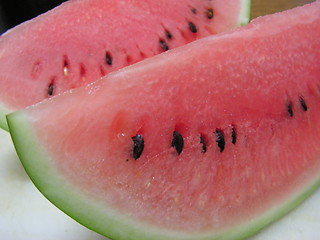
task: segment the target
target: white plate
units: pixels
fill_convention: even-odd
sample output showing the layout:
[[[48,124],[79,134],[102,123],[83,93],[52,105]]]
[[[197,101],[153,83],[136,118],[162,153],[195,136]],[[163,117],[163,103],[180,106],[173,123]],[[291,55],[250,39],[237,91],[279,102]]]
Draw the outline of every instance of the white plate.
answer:
[[[0,129],[0,231],[0,240],[105,240],[107,239],[85,228],[59,210],[43,197],[30,180],[24,171],[16,154],[8,133]],[[292,212],[283,218],[259,233],[249,240],[320,240],[320,188],[318,191]]]

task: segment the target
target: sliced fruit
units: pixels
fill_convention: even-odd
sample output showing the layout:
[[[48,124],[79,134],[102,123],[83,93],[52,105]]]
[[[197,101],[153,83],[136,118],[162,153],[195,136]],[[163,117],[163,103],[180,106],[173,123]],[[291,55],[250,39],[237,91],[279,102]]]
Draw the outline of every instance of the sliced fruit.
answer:
[[[7,129],[5,114],[25,107],[62,92],[94,81],[108,73],[146,58],[209,35],[222,32],[248,22],[250,0],[221,0],[217,1],[199,0],[189,0],[185,1],[173,0],[142,1],[114,0],[73,0],[65,3],[51,11],[19,26],[9,31],[0,38],[0,127]]]
[[[320,1],[311,4],[281,13],[260,18],[246,26],[227,33],[205,38],[122,69],[86,86],[70,91],[8,116],[9,128],[20,159],[30,177],[42,193],[59,208],[85,226],[113,239],[178,239],[184,240],[219,239],[242,239],[256,232],[294,207],[320,186],[320,77]]]

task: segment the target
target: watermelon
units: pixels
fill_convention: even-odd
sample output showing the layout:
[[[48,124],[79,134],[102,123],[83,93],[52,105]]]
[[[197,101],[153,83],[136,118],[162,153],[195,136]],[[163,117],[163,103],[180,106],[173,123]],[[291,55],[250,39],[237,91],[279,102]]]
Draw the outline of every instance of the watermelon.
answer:
[[[17,112],[10,114],[7,118],[10,131],[16,150],[27,173],[43,195],[64,212],[88,228],[113,239],[175,239],[184,240],[241,239],[251,235],[295,207],[320,186],[320,121],[320,0],[314,3],[273,15],[258,18],[248,25],[232,31],[204,38],[124,68],[88,85],[69,91]]]
[[[94,81],[108,73],[146,58],[206,36],[228,30],[248,21],[250,0],[222,0],[218,1],[198,0],[175,1],[169,0],[154,1],[124,0],[71,0],[44,14],[9,31],[0,38],[0,128],[7,129],[5,114],[12,111],[20,109],[62,92]]]

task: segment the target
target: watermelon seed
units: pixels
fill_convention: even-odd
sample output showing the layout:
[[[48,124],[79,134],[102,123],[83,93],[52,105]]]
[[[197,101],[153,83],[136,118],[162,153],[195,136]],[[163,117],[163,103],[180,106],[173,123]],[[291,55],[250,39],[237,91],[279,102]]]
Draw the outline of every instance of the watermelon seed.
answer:
[[[173,139],[171,145],[171,146],[175,148],[178,154],[180,155],[183,149],[184,143],[183,137],[182,136],[179,132],[175,131],[173,133]]]
[[[169,48],[167,44],[164,40],[160,39],[159,41],[161,48],[165,51],[169,50]]]
[[[290,103],[288,103],[287,108],[288,114],[289,112],[290,117],[293,117],[293,109],[291,101]]]
[[[166,31],[166,36],[168,39],[172,39],[172,35],[167,29]]]
[[[135,160],[137,160],[141,155],[143,151],[144,147],[144,139],[142,135],[140,134],[138,134],[132,137],[133,143],[133,153],[132,155]]]
[[[308,108],[305,101],[303,97],[300,96],[299,99],[300,104],[303,110],[306,111],[307,111]]]
[[[232,126],[232,134],[231,132],[232,138],[232,144],[235,144],[237,139],[237,136],[236,131],[234,126]]]
[[[102,65],[100,65],[100,73],[102,77],[106,75],[105,71]]]
[[[129,55],[126,56],[126,61],[130,64],[132,61],[132,57]]]
[[[35,61],[37,62],[34,62],[32,69],[31,75],[33,78],[37,78],[41,70],[41,62],[39,61]]]
[[[146,54],[140,50],[140,55],[142,59],[146,58]]]
[[[190,28],[191,32],[196,33],[197,32],[197,28],[194,23],[190,22],[189,23],[189,30]]]
[[[112,61],[113,63],[112,58],[112,57],[109,51],[107,51],[105,56],[106,62],[108,65],[112,65]]]
[[[62,57],[64,58],[63,63],[63,74],[64,76],[68,76],[69,70],[69,62],[67,56]]]
[[[64,76],[68,76],[68,67],[65,66],[63,69],[63,72]]]
[[[54,90],[54,78],[52,78],[52,80],[49,85],[48,88],[47,93],[50,98],[53,94]]]
[[[207,9],[207,10],[206,14],[208,19],[212,19],[214,16],[213,10],[214,9],[211,8]]]
[[[217,144],[220,149],[220,152],[223,152],[225,147],[225,140],[224,135],[222,130],[218,129],[217,128],[215,132],[216,136],[217,139],[216,140]]]
[[[82,62],[80,65],[80,76],[82,81],[85,81],[86,70],[84,65]]]
[[[195,8],[191,8],[191,12],[195,14],[197,14],[197,9]]]
[[[205,138],[202,134],[200,137],[200,142],[202,145],[202,151],[204,154],[207,150],[207,146],[206,143]]]

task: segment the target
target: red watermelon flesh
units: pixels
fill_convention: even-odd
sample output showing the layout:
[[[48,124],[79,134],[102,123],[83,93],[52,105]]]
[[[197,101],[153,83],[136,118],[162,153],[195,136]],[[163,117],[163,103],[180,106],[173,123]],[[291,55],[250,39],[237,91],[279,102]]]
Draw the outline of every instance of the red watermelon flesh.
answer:
[[[205,38],[122,69],[86,86],[70,91],[8,116],[8,123],[17,152],[27,172],[40,191],[53,203],[80,223],[97,232],[114,239],[195,239],[241,239],[256,232],[294,207],[320,186],[320,89],[320,1],[308,5],[255,20],[249,25],[227,33]]]
[[[71,0],[51,11],[19,26],[9,31],[0,38],[0,127],[7,129],[5,118],[6,113],[25,107],[62,92],[91,82],[110,72],[139,61],[147,57],[155,55],[205,36],[221,32],[235,27],[248,21],[249,0],[221,0],[217,1],[199,0],[189,0],[185,1],[173,0],[144,1],[114,0]]]

